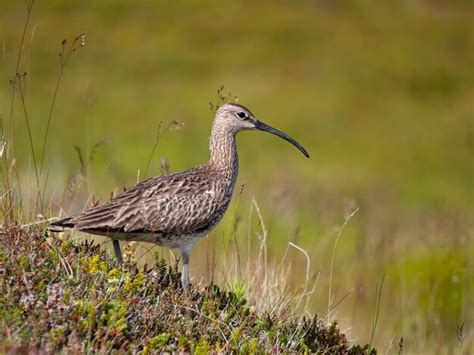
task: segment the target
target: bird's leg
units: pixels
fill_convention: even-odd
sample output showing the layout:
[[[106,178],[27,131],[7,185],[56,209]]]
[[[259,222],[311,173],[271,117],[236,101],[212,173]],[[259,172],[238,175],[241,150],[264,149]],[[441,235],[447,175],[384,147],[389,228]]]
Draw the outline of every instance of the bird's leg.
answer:
[[[119,241],[114,239],[113,241],[113,245],[116,258],[119,264],[122,264],[123,260],[121,251]]]
[[[182,267],[181,282],[183,289],[187,289],[189,285],[189,263],[190,247],[186,246],[181,249],[182,257]]]

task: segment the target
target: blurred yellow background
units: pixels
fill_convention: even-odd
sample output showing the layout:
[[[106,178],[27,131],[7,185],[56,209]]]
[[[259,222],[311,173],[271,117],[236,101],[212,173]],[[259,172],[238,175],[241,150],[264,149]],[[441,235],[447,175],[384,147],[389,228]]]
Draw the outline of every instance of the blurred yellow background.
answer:
[[[359,208],[347,224],[337,244],[332,280],[332,296],[337,304],[331,317],[338,320],[351,339],[370,342],[377,287],[385,276],[374,343],[382,353],[398,351],[400,337],[404,338],[405,352],[460,352],[460,342],[474,341],[474,6],[472,1],[288,1],[37,1],[33,6],[19,70],[26,73],[26,102],[37,156],[41,157],[42,141],[58,75],[61,41],[86,32],[86,45],[72,54],[64,71],[52,117],[42,178],[48,175],[47,200],[51,200],[52,215],[73,213],[86,205],[91,194],[103,199],[142,178],[160,125],[176,120],[182,123],[181,129],[164,132],[154,155],[148,176],[160,174],[160,158],[166,158],[172,171],[184,170],[208,159],[208,138],[213,117],[208,102],[217,103],[216,91],[222,85],[265,122],[295,137],[311,154],[310,161],[285,142],[267,134],[246,131],[238,136],[240,165],[239,186],[244,185],[220,226],[198,244],[191,257],[191,277],[206,284],[213,277],[220,284],[233,283],[221,270],[232,270],[237,247],[243,260],[258,256],[258,220],[248,215],[254,198],[267,228],[268,264],[278,264],[287,250],[284,262],[292,270],[287,277],[290,289],[298,290],[305,279],[306,257],[287,243],[292,242],[306,250],[311,260],[311,275],[318,279],[307,310],[324,316],[327,311],[331,258],[338,231],[350,213]],[[8,81],[14,78],[19,46],[26,16],[27,2],[0,0],[0,113],[10,148],[26,198],[34,197],[35,183],[27,130],[20,101],[16,100],[10,117],[11,89]],[[76,145],[86,159],[81,174]],[[106,143],[94,150],[96,142]]]

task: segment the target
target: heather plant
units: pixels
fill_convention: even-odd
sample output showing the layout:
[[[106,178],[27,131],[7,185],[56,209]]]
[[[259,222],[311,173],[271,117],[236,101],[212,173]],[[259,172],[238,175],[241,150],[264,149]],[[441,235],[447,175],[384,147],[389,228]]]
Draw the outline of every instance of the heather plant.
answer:
[[[184,292],[180,284],[180,275],[175,266],[166,264],[156,256],[154,264],[141,267],[129,260],[119,266],[100,245],[89,242],[76,243],[64,238],[50,235],[42,229],[9,226],[0,233],[0,351],[25,352],[37,351],[56,352],[102,352],[119,351],[148,353],[158,351],[211,352],[297,352],[327,354],[376,354],[372,347],[351,344],[335,322],[326,324],[318,317],[282,320],[277,315],[259,310],[247,302],[242,294],[223,290],[216,285],[202,286],[197,285]]]

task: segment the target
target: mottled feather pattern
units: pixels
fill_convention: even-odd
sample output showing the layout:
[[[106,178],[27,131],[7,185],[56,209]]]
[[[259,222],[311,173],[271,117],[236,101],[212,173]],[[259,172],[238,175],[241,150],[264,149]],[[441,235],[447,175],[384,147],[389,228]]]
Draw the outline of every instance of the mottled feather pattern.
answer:
[[[71,228],[94,234],[103,235],[119,240],[152,242],[172,248],[180,248],[191,245],[210,231],[222,218],[230,202],[238,172],[238,161],[234,132],[219,132],[210,142],[212,154],[209,162],[186,171],[152,178],[139,183],[106,203],[89,209],[72,217],[52,223],[50,229],[54,231],[60,231]],[[215,131],[221,131],[219,127],[215,127]]]
[[[75,229],[83,230],[97,234],[116,235],[116,239],[153,241],[162,245],[160,238],[167,239],[173,236],[182,235],[192,237],[200,237],[218,223],[230,203],[234,181],[226,180],[224,170],[208,164],[204,164],[185,172],[151,178],[132,187],[113,199],[101,205],[94,207],[68,219],[68,223],[73,225]]]

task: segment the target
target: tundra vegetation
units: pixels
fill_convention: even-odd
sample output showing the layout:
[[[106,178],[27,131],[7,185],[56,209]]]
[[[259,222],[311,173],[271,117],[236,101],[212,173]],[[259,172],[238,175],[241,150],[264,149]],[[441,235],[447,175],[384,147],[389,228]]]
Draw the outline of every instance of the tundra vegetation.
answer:
[[[123,351],[146,354],[166,351],[183,351],[204,354],[214,351],[250,353],[261,352],[341,353],[348,354],[375,354],[375,350],[368,345],[362,346],[351,344],[335,322],[328,324],[317,317],[295,319],[282,318],[276,313],[266,312],[248,304],[242,294],[222,290],[218,286],[192,287],[185,293],[182,288],[178,271],[158,257],[152,265],[138,268],[134,261],[118,265],[100,245],[87,242],[78,243],[49,236],[38,228],[25,229],[10,226],[2,230],[0,242],[0,352],[13,352],[58,351],[76,353]]]
[[[474,159],[474,38],[472,1],[462,0],[443,2],[437,0],[368,2],[360,0],[289,3],[233,2],[226,5],[196,0],[172,3],[115,1],[0,1],[0,19],[1,225],[0,258],[1,343],[4,348],[93,349],[232,349],[241,346],[258,350],[312,350],[371,351],[372,346],[385,353],[472,353],[474,333]],[[104,251],[112,250],[109,240],[77,234],[54,236],[45,233],[48,221],[105,200],[146,177],[182,170],[206,160],[208,135],[215,105],[236,96],[263,120],[295,136],[311,152],[311,161],[304,160],[282,143],[256,133],[243,133],[239,138],[240,173],[238,193],[221,225],[193,249],[191,272],[193,287],[188,299],[176,287],[176,255],[148,244],[124,244],[128,261],[121,269]],[[164,316],[152,320],[153,312]]]

